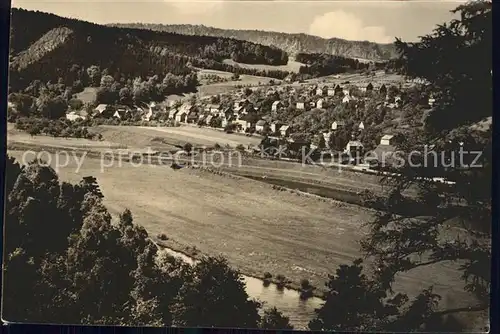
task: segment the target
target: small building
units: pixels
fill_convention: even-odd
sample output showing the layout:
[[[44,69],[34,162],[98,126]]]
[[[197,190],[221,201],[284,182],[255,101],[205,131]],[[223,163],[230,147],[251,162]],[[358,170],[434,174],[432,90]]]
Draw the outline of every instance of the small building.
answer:
[[[180,109],[175,115],[175,121],[178,122],[186,122],[187,115],[188,111],[185,109]]]
[[[170,111],[169,109],[168,118],[171,119],[175,119],[176,113],[179,111],[176,109],[171,109]]]
[[[258,132],[263,132],[265,127],[267,124],[268,123],[264,120],[260,120],[256,123],[255,128],[255,130]]]
[[[129,114],[131,113],[131,109],[125,106],[117,106],[113,114],[113,117],[115,117],[119,119],[123,119],[124,118]]]
[[[334,121],[331,126],[331,130],[336,130],[344,126],[345,126],[345,122],[341,121]]]
[[[350,96],[351,94],[350,95],[350,90],[348,89],[343,89],[342,92],[344,96]]]
[[[362,154],[363,149],[363,145],[360,141],[356,140],[350,140],[346,146],[345,151],[345,153],[352,155],[357,155]]]
[[[214,116],[212,115],[208,115],[205,119],[205,124],[209,126],[211,121],[212,121],[212,120]]]
[[[342,103],[348,103],[352,100],[354,100],[352,99],[354,98],[349,95],[345,95],[342,100]]]
[[[380,141],[380,145],[387,146],[392,146],[394,141],[394,135],[391,135],[387,134],[383,136],[382,137]]]
[[[303,110],[305,109],[305,103],[301,101],[299,102],[297,102],[296,105],[296,109]]]
[[[365,128],[364,123],[362,122],[358,125],[358,129],[360,130],[364,130]]]
[[[248,103],[249,105],[249,103],[248,99],[240,99],[242,100],[235,101],[234,104],[234,109],[235,109],[246,106]]]
[[[288,137],[290,134],[290,130],[291,132],[290,126],[286,125],[282,125],[279,130],[282,137]]]
[[[107,112],[110,111],[110,106],[107,104],[99,104],[94,110],[97,115],[102,115]]]
[[[324,99],[319,99],[316,103],[316,108],[321,109],[323,108]]]
[[[247,122],[246,120],[238,119],[234,121],[234,125],[235,123],[239,131],[245,131],[247,127]]]
[[[335,96],[336,94],[336,90],[333,88],[329,88],[327,91],[327,95],[330,96]]]
[[[71,121],[75,121],[79,119],[84,120],[86,119],[86,115],[85,115],[80,112],[72,111],[66,114],[66,119],[70,120]]]
[[[275,133],[280,130],[281,125],[282,126],[281,122],[276,121],[272,121],[274,122],[271,122],[270,127],[272,133]]]
[[[274,112],[278,110],[279,108],[283,107],[283,103],[280,101],[274,101],[272,105],[271,110]]]
[[[188,123],[196,123],[198,119],[198,111],[197,113],[196,109],[193,108],[187,112],[186,121]]]

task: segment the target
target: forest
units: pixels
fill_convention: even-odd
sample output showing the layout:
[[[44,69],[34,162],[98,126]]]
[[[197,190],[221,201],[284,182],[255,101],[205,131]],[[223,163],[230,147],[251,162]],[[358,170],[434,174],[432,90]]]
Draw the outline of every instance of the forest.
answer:
[[[191,36],[137,29],[104,26],[74,19],[64,18],[57,15],[14,8],[12,12],[11,25],[10,76],[10,90],[16,92],[23,89],[35,80],[56,81],[60,78],[68,85],[73,83],[74,75],[71,70],[75,66],[86,68],[95,65],[107,70],[114,78],[120,77],[131,78],[157,75],[164,76],[168,73],[179,75],[191,72],[188,62],[199,67],[245,72],[249,74],[257,74],[257,70],[253,73],[222,64],[223,59],[232,59],[238,62],[257,64],[282,65],[288,63],[288,55],[283,51],[276,48],[228,38],[201,36]],[[285,77],[285,73],[275,74],[276,77]],[[29,29],[35,25],[37,29]],[[260,74],[274,74],[261,72]]]
[[[296,61],[306,64],[305,66],[301,66],[299,70],[300,74],[316,77],[355,71],[362,70],[372,70],[388,69],[397,70],[401,63],[398,59],[392,59],[387,61],[367,62],[361,62],[357,59],[346,57],[322,53],[314,53],[308,54],[304,53],[300,53],[295,56]]]

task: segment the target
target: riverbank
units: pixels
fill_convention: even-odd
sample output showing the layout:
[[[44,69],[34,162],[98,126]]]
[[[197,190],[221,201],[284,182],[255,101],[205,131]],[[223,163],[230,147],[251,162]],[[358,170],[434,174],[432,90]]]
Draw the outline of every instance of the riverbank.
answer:
[[[160,247],[172,250],[172,251],[183,254],[185,256],[194,260],[200,260],[202,257],[208,255],[202,253],[195,247],[185,246],[180,244],[174,240],[169,239],[167,240],[162,240],[154,236],[150,236],[153,241]],[[251,271],[240,271],[241,274],[245,276],[254,278],[262,281],[262,285],[264,285],[265,274],[260,272],[249,270]],[[317,298],[324,300],[324,293],[328,291],[324,285],[320,287],[316,287],[311,296]],[[288,282],[283,286],[288,289],[293,290],[298,293],[301,291],[300,286],[300,282]],[[277,284],[280,282],[274,277],[278,276],[272,273],[273,277],[268,281],[273,284]]]

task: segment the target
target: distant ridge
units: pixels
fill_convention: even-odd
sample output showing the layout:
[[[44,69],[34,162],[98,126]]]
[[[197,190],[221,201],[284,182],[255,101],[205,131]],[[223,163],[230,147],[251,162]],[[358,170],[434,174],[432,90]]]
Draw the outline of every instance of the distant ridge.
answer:
[[[199,25],[191,25],[187,24],[173,25],[132,23],[128,24],[109,24],[112,26],[154,30],[158,31],[171,32],[185,35],[208,36],[232,38],[251,42],[259,44],[278,47],[292,55],[299,53],[323,53],[353,58],[357,58],[375,61],[382,61],[391,59],[398,56],[397,51],[394,44],[382,44],[366,41],[350,41],[338,38],[326,39],[319,37],[302,33],[285,33],[268,31],[250,30],[223,29]]]

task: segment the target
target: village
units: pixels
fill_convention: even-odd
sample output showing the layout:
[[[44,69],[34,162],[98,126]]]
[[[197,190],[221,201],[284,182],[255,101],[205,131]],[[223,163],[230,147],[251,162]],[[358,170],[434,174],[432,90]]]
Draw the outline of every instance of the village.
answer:
[[[335,155],[340,163],[362,164],[367,168],[376,166],[378,160],[364,161],[360,158],[369,151],[381,154],[394,151],[395,142],[412,124],[395,123],[394,119],[400,119],[403,107],[410,108],[431,109],[434,102],[432,95],[424,95],[425,99],[411,104],[409,91],[415,87],[415,82],[406,81],[402,84],[396,85],[352,84],[345,82],[341,84],[281,84],[247,87],[223,94],[202,97],[190,96],[162,102],[143,103],[132,107],[128,106],[99,104],[90,113],[71,111],[65,116],[69,120],[73,120],[92,118],[113,120],[118,124],[125,122],[150,126],[176,127],[181,126],[202,127],[239,135],[253,136],[264,139],[261,147],[249,145],[245,148],[255,153],[271,147],[287,147],[285,157],[298,158],[302,147],[315,150],[319,153],[329,152]],[[271,152],[279,152],[282,158],[284,150],[266,150],[267,155]]]

